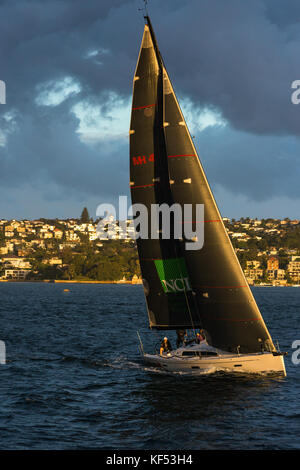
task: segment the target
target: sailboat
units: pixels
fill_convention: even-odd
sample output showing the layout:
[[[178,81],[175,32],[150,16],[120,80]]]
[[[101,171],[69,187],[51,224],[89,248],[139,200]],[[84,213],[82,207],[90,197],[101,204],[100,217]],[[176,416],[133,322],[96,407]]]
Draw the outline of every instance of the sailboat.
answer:
[[[196,333],[199,329],[205,334],[201,341],[183,342],[179,347],[166,353],[162,352],[146,353],[141,346],[142,357],[146,364],[174,372],[190,372],[197,374],[209,369],[247,373],[273,373],[286,375],[283,353],[275,347],[240,265],[228,235],[187,126],[161,55],[149,16],[146,14],[144,31],[133,82],[133,93],[131,119],[129,135],[130,141],[130,186],[133,205],[145,207],[151,215],[151,205],[191,205],[194,209],[198,203],[204,205],[204,219],[185,222],[204,224],[204,243],[202,249],[187,249],[184,237],[176,238],[172,232],[168,238],[164,237],[160,226],[156,237],[137,237],[136,241],[142,275],[150,328],[154,330],[181,330]],[[135,222],[137,232],[139,227]]]

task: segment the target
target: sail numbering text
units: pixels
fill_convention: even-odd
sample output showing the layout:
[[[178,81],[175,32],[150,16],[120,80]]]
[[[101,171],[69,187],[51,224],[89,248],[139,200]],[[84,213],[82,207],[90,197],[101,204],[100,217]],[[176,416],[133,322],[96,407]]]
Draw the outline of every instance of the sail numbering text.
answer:
[[[106,239],[115,238],[118,232],[118,239],[162,239],[168,240],[173,239],[185,241],[185,250],[198,250],[202,248],[204,244],[204,204],[185,204],[181,205],[176,203],[169,205],[165,203],[161,204],[151,204],[149,208],[143,204],[137,203],[128,207],[127,202],[127,196],[119,196],[119,203],[118,218],[116,208],[111,204],[100,204],[97,209],[96,215],[101,218],[97,226],[97,235],[99,239]],[[128,217],[133,217],[134,233],[128,232]],[[118,219],[118,226],[114,223]]]

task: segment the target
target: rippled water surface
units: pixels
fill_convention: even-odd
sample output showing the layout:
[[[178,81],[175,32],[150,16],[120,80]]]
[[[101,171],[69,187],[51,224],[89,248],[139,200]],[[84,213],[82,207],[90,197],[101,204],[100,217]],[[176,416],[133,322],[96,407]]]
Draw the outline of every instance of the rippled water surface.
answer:
[[[140,360],[136,330],[140,331],[146,349],[150,352],[161,337],[149,331],[142,287],[126,285],[108,285],[24,283],[0,283],[0,339],[6,342],[7,364],[0,366],[0,413],[1,449],[145,449],[166,450],[229,449],[300,449],[299,366],[292,364],[292,342],[299,338],[300,288],[255,288],[254,293],[274,341],[279,340],[281,349],[290,352],[286,359],[287,377],[283,378],[214,374],[204,374],[198,377],[190,377],[165,373],[144,367]]]

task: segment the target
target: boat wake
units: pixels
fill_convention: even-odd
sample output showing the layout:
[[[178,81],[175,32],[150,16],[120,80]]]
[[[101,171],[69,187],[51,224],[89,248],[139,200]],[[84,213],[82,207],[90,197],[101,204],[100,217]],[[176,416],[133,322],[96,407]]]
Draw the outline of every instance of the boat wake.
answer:
[[[143,364],[137,360],[136,362],[128,359],[128,357],[123,355],[121,355],[114,358],[108,359],[101,365],[115,369],[143,369]]]
[[[153,374],[157,374],[167,376],[191,377],[202,376],[202,377],[209,376],[225,376],[231,375],[236,377],[245,375],[245,373],[237,371],[227,370],[214,366],[208,367],[204,369],[191,370],[183,371],[168,371],[161,367],[156,366],[152,366],[144,363],[142,359],[138,358],[134,360],[129,359],[126,355],[119,355],[114,358],[108,359],[101,361],[101,366],[121,370],[135,370]],[[255,375],[262,375],[256,373]],[[246,376],[250,376],[247,373]]]
[[[135,360],[131,360],[126,356],[121,355],[114,358],[106,361],[102,363],[102,366],[111,367],[109,368],[124,370],[133,369],[156,374],[175,376],[181,376],[210,375],[219,372],[218,368],[214,367],[210,367],[197,372],[193,371],[169,371],[165,370],[160,367],[151,366],[147,365],[140,359]]]
[[[98,369],[105,368],[111,368],[111,369],[127,371],[132,370],[158,375],[174,377],[206,377],[210,376],[219,377],[229,376],[236,377],[245,377],[249,378],[249,373],[245,374],[245,372],[228,370],[214,366],[208,367],[204,369],[175,371],[169,371],[161,367],[153,365],[145,364],[142,358],[138,357],[130,359],[125,355],[119,355],[117,356],[103,359],[87,358],[72,356],[65,356],[61,358],[61,361],[68,363],[79,363],[84,366]],[[270,372],[266,373],[256,373],[258,372],[250,374],[254,376],[274,378],[274,374]],[[275,374],[275,378],[279,378]]]
[[[164,375],[175,376],[181,376],[181,377],[185,376],[189,377],[202,376],[206,376],[214,374],[221,372],[218,368],[214,367],[210,367],[205,369],[194,371],[170,371],[163,369],[159,367],[151,366],[147,365],[147,366],[143,365],[142,368],[145,372],[147,372]]]

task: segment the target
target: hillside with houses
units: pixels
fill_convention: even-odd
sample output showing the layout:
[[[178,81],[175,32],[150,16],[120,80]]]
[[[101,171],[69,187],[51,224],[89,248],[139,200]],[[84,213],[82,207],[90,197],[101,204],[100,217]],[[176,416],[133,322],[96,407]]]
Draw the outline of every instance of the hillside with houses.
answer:
[[[107,230],[107,237],[99,238],[96,230],[98,224],[91,221],[83,222],[77,219],[61,220],[49,220],[41,219],[31,221],[27,220],[17,221],[0,220],[0,279],[21,281],[28,280],[65,280],[124,281],[138,282],[140,275],[139,264],[134,240],[132,239],[133,229],[132,221],[128,221],[125,234],[117,222],[111,222]]]
[[[257,219],[243,218],[237,221],[235,220],[224,219],[225,225],[248,282],[250,284],[292,285],[300,283],[300,220],[291,220],[287,218],[283,220],[277,219]]]
[[[44,219],[34,220],[0,220],[0,277],[1,281],[50,280],[83,280],[125,282],[140,282],[140,271],[134,236],[132,219],[120,224],[111,217],[106,229],[107,236],[99,236],[97,229],[97,222],[85,217],[85,219],[51,220]],[[259,219],[242,218],[238,220],[223,218],[224,223],[248,282],[251,285],[291,285],[300,284],[300,220]]]

